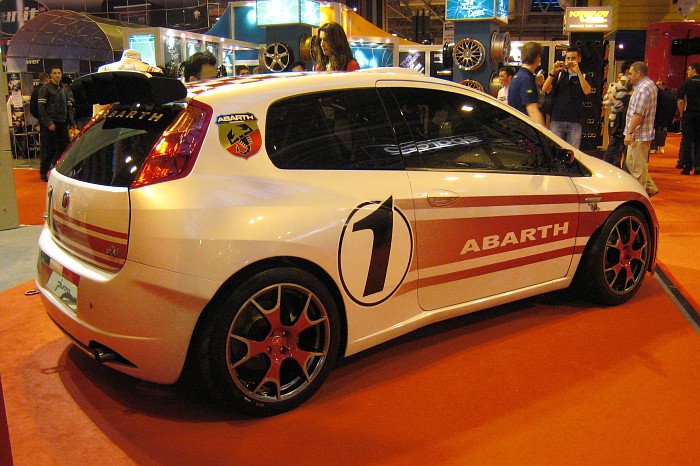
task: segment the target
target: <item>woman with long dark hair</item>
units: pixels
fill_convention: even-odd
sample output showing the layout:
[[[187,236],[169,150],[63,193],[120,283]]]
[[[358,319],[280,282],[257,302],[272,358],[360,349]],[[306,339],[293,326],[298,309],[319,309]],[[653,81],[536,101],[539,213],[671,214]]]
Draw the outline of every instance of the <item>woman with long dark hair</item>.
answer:
[[[347,39],[345,32],[340,24],[333,22],[322,25],[319,29],[319,33],[320,45],[322,53],[318,54],[318,62],[315,67],[315,71],[354,71],[360,68],[359,64],[354,58]]]

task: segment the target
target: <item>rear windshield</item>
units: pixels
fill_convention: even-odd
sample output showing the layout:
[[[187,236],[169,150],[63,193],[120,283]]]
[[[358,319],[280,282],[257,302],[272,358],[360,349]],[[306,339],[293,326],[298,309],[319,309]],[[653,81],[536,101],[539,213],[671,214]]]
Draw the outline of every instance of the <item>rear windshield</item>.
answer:
[[[73,179],[90,183],[115,187],[128,187],[136,176],[142,163],[164,130],[186,106],[183,102],[154,107],[134,106],[113,106],[96,122],[74,142],[64,154],[56,169],[60,173]]]

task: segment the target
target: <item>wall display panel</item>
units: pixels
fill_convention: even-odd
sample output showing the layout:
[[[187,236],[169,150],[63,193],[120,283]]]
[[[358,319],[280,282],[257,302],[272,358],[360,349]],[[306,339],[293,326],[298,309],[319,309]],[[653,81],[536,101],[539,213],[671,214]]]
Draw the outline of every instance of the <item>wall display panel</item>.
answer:
[[[206,42],[205,45],[206,50],[213,54],[218,59],[219,44],[214,42]]]
[[[180,64],[183,60],[181,52],[182,39],[177,36],[167,36],[164,42],[164,59],[166,64],[172,62]]]
[[[190,38],[186,38],[186,57],[188,58],[192,56],[193,54],[201,51],[201,41],[197,39]]]
[[[155,36],[154,34],[133,34],[129,36],[129,48],[140,52],[142,61],[152,66],[157,66],[156,61]]]
[[[388,46],[383,44],[368,44],[354,43],[354,42],[350,44],[354,57],[358,62],[361,69],[384,67],[389,67],[393,66],[394,54],[394,47],[391,45]]]
[[[222,63],[225,67],[228,76],[232,76],[234,73],[234,59],[235,61],[234,51],[230,48],[223,47],[222,56]]]
[[[399,52],[399,67],[406,68],[425,73],[426,68],[425,64],[426,64],[425,52],[419,51],[408,51],[404,52]]]

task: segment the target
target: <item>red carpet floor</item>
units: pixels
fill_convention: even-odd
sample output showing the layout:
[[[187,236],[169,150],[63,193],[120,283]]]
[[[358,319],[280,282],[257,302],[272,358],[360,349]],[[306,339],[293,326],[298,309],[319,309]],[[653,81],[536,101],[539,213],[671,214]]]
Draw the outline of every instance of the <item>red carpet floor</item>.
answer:
[[[20,225],[41,225],[43,222],[43,214],[45,211],[45,197],[46,183],[40,180],[38,169],[20,168],[15,168],[14,173]]]
[[[648,277],[640,293],[627,305],[603,309],[556,294],[524,301],[432,326],[343,363],[311,401],[289,414],[255,421],[217,411],[178,392],[175,388],[144,383],[102,367],[71,346],[47,318],[38,296],[24,296],[30,282],[2,293],[0,369],[13,456],[16,465],[110,464],[115,465],[184,465],[361,464],[365,465],[460,464],[700,464],[700,417],[700,337],[652,275]],[[688,296],[697,309],[700,263],[697,228],[700,211],[700,176],[681,177],[675,168],[678,136],[671,136],[665,156],[653,155],[651,172],[662,192],[653,198],[661,224],[660,266]]]
[[[659,251],[660,266],[673,280],[678,287],[691,302],[696,310],[700,311],[700,228],[700,176],[680,176],[680,170],[675,168],[681,135],[673,134],[668,137],[665,154],[655,154],[651,156],[650,174],[663,191],[652,199],[659,220],[661,237]]]

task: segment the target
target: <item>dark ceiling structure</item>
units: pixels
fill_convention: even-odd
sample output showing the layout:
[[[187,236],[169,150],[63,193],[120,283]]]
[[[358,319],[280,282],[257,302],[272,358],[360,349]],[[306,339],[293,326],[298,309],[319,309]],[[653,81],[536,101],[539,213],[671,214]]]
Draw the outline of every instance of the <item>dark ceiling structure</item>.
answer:
[[[113,51],[123,49],[122,36],[118,27],[140,27],[137,25],[108,20],[83,13],[66,10],[53,10],[41,14],[25,23],[18,31],[10,42],[7,53],[8,57],[69,58],[107,62],[112,61],[114,57]]]

